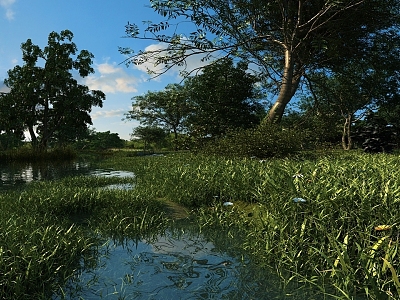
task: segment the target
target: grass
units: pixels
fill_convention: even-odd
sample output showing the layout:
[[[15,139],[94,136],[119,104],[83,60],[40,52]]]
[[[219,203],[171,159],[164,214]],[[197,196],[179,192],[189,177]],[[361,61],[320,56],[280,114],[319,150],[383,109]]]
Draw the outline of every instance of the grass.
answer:
[[[229,229],[233,237],[239,232],[244,237],[241,247],[250,253],[259,263],[276,269],[282,278],[283,285],[301,287],[305,285],[314,287],[327,297],[341,299],[398,299],[400,288],[398,275],[400,271],[398,248],[399,236],[398,228],[400,211],[400,157],[395,155],[369,155],[357,153],[316,158],[312,160],[296,159],[285,159],[264,161],[248,159],[225,159],[218,157],[170,155],[163,157],[149,157],[136,160],[126,157],[115,157],[104,163],[135,172],[138,177],[137,189],[154,198],[165,198],[195,209],[199,224],[205,228],[219,227]],[[380,225],[388,225],[391,229],[380,231],[374,228]],[[227,200],[234,203],[233,209],[222,205]],[[304,198],[306,202],[294,203],[293,198]]]
[[[114,183],[123,183],[133,179],[121,178],[74,177],[52,182],[38,182],[31,184],[23,191],[9,191],[0,193],[0,299],[49,299],[53,293],[62,294],[64,284],[84,268],[91,267],[97,260],[98,249],[104,238],[122,239],[127,237],[138,238],[163,229],[166,225],[162,204],[139,194],[132,194],[127,191],[102,189],[98,188]]]
[[[33,149],[28,145],[24,145],[26,146],[19,148],[0,152],[0,162],[5,162],[16,161],[20,162],[45,161],[62,161],[75,159],[78,156],[75,150],[69,147],[65,148],[57,148],[51,149],[44,151],[37,151]]]
[[[123,151],[116,152],[99,162],[99,167],[135,172],[136,178],[113,178],[77,177],[51,182],[36,182],[21,192],[4,192],[0,194],[0,240],[5,242],[0,247],[0,294],[4,298],[23,298],[31,294],[46,299],[50,293],[62,293],[63,284],[85,264],[90,265],[103,236],[121,239],[153,234],[162,231],[168,224],[168,214],[176,213],[185,217],[185,209],[193,217],[200,231],[207,236],[217,232],[227,232],[227,236],[232,239],[232,251],[246,251],[258,265],[278,274],[285,294],[314,293],[306,299],[317,297],[331,299],[399,299],[400,291],[399,233],[400,197],[400,157],[396,155],[368,155],[355,152],[315,156],[308,160],[303,157],[267,160],[249,159],[226,159],[218,157],[184,154],[169,154],[165,156],[133,157]],[[110,190],[98,188],[115,183],[132,183],[136,187],[132,190]],[[295,202],[294,198],[302,198],[306,202]],[[234,206],[223,206],[229,200]]]

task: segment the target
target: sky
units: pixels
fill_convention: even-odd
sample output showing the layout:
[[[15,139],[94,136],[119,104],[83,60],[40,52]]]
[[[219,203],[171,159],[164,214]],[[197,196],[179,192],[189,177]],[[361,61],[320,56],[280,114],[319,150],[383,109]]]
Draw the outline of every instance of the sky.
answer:
[[[95,73],[78,81],[91,89],[103,91],[107,96],[102,108],[94,107],[91,113],[94,129],[99,132],[109,131],[113,133],[118,133],[121,138],[129,140],[134,127],[140,124],[136,121],[123,121],[124,114],[131,109],[132,97],[145,94],[145,92],[163,90],[168,83],[179,83],[181,79],[176,68],[153,80],[146,72],[144,66],[134,66],[126,67],[123,61],[127,58],[118,52],[118,47],[130,47],[136,51],[144,50],[148,47],[160,47],[155,42],[124,38],[125,32],[125,26],[128,22],[137,24],[141,28],[145,28],[141,21],[161,21],[160,16],[149,7],[149,0],[119,0],[115,1],[107,0],[70,0],[66,1],[56,0],[0,0],[0,91],[7,92],[7,88],[3,83],[8,71],[17,65],[23,65],[20,47],[28,38],[42,49],[46,46],[49,33],[55,31],[59,33],[66,28],[74,33],[73,41],[79,50],[89,50],[94,56],[93,65]],[[193,68],[201,64],[198,59],[190,62]]]

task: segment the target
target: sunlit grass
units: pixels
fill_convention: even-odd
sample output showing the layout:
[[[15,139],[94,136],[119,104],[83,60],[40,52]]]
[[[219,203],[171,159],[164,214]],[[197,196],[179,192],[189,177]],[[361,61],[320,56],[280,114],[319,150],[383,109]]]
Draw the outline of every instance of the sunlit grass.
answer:
[[[132,171],[138,176],[137,189],[153,197],[163,197],[191,208],[201,208],[195,212],[199,218],[200,226],[207,227],[221,226],[230,230],[233,237],[238,231],[245,234],[242,245],[261,264],[275,268],[287,285],[312,286],[328,296],[341,299],[367,298],[376,299],[398,299],[400,288],[398,275],[400,271],[398,247],[399,238],[398,229],[400,210],[400,157],[393,155],[370,155],[353,153],[345,155],[316,158],[312,160],[288,159],[262,161],[254,159],[239,159],[229,160],[217,157],[170,155],[163,157],[150,157],[137,160],[125,157],[113,158],[118,167]],[[390,230],[374,230],[379,225],[390,225]],[[225,201],[234,202],[233,207],[222,206]]]
[[[186,208],[196,220],[198,228],[205,234],[218,231],[227,233],[228,237],[236,241],[233,246],[245,251],[261,266],[274,270],[281,278],[282,288],[293,294],[311,288],[328,299],[398,299],[400,288],[399,236],[400,194],[400,157],[395,155],[368,155],[357,153],[316,157],[312,159],[279,159],[269,160],[247,159],[225,159],[218,157],[171,154],[164,156],[133,157],[119,151],[98,164],[102,167],[135,172],[135,178],[74,177],[52,182],[40,182],[29,185],[25,190],[0,192],[0,295],[4,298],[27,298],[30,294],[47,299],[50,293],[61,293],[64,283],[78,272],[85,262],[90,265],[102,237],[117,239],[133,238],[161,231],[167,226],[168,215],[164,200],[171,201]],[[101,188],[111,184],[132,184],[133,190],[113,190]],[[233,202],[232,206],[224,206],[224,202]]]
[[[69,178],[52,182],[36,182],[31,184],[23,191],[0,192],[0,299],[49,299],[53,293],[62,293],[64,284],[84,268],[89,267],[97,261],[98,248],[104,238],[122,239],[128,237],[137,238],[165,228],[166,223],[163,211],[163,205],[144,196],[126,191],[100,188],[113,183],[124,183],[134,180],[130,178],[100,178],[92,176]]]

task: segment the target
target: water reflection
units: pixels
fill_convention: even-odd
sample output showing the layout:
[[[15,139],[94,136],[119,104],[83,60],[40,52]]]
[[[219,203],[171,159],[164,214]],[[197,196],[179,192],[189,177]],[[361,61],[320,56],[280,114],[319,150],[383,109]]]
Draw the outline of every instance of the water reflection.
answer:
[[[94,169],[90,163],[82,160],[83,161],[75,161],[59,162],[55,163],[51,162],[31,163],[22,163],[0,164],[0,190],[14,189],[22,187],[30,182],[44,180],[54,180],[63,178],[69,176],[89,175],[111,177],[135,177],[132,172],[101,169]],[[130,189],[133,187],[124,186],[122,187],[109,187],[112,188]]]
[[[248,260],[231,256],[214,245],[211,241],[207,241],[203,235],[187,231],[169,230],[152,241],[137,241],[129,240],[122,243],[110,240],[104,247],[98,263],[98,268],[83,273],[69,284],[67,299],[224,299],[260,299],[260,288],[265,280],[265,273],[260,277],[255,268]]]
[[[0,189],[14,188],[34,181],[59,179],[67,176],[80,175],[85,175],[89,173],[90,169],[90,163],[83,161],[68,161],[66,162],[60,162],[54,163],[50,162],[42,163],[18,163],[4,164],[0,165]]]

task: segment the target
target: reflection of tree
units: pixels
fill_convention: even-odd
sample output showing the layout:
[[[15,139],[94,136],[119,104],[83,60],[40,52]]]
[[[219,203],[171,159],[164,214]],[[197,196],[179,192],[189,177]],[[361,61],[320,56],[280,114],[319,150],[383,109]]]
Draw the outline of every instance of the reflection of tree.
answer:
[[[97,269],[90,269],[80,282],[74,282],[76,289],[82,291],[75,296],[90,297],[112,293],[122,298],[128,295],[139,299],[156,297],[158,299],[282,299],[286,297],[278,277],[269,270],[250,262],[242,248],[242,239],[238,231],[231,230],[229,234],[220,228],[202,228],[201,233],[197,224],[177,224],[178,220],[172,227],[164,231],[155,230],[140,237],[117,239],[109,242],[99,257]],[[299,297],[293,295],[293,299],[310,299],[303,294]]]
[[[69,161],[65,162],[47,162],[25,163],[15,163],[4,165],[0,165],[0,189],[11,189],[23,186],[32,181],[60,179],[67,176],[76,175],[86,175],[90,173],[90,168],[88,164],[83,162]]]

